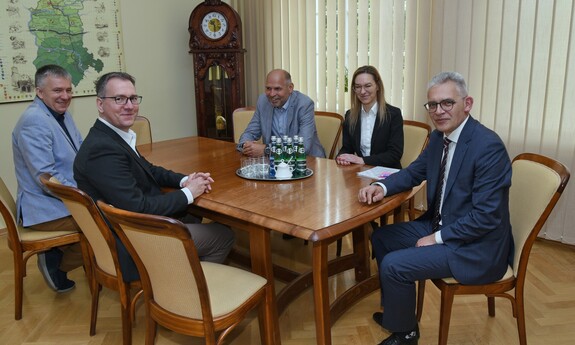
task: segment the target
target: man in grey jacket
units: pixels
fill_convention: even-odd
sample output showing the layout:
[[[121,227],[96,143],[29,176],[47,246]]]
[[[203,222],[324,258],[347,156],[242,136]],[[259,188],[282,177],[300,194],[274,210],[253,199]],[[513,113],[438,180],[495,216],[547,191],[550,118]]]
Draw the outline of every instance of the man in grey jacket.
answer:
[[[46,172],[57,178],[64,185],[75,186],[72,167],[75,156],[82,142],[82,138],[68,110],[72,97],[71,74],[61,67],[56,65],[47,65],[38,69],[35,76],[36,98],[21,116],[12,133],[13,158],[18,185],[17,194],[17,218],[24,227],[43,231],[80,230],[62,201],[44,191],[39,180],[39,175]],[[79,244],[50,249],[38,255],[38,266],[47,284],[56,292],[65,292],[74,288],[75,283],[67,278],[67,272],[82,265],[82,257]]]
[[[259,95],[254,115],[244,132],[239,139],[238,150],[249,157],[258,157],[267,154],[266,149],[271,140],[272,135],[279,137],[286,135],[290,137],[297,135],[304,138],[304,145],[307,155],[325,158],[325,152],[319,140],[315,124],[314,103],[309,97],[295,90],[289,73],[285,70],[275,69],[267,74],[265,94]],[[261,137],[262,143],[257,142]]]

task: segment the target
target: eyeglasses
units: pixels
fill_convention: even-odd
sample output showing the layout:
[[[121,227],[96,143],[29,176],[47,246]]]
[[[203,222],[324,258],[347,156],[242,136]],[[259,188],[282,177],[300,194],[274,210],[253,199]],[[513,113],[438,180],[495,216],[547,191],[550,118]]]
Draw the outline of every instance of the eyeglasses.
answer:
[[[433,113],[437,111],[438,106],[439,106],[445,111],[450,111],[453,107],[455,103],[457,103],[455,100],[451,99],[445,99],[438,102],[429,102],[425,104],[424,105],[424,106],[429,113]]]
[[[142,96],[132,96],[128,97],[124,96],[112,96],[108,97],[99,97],[102,99],[114,99],[114,100],[117,105],[126,105],[128,101],[129,100],[132,104],[133,105],[138,105],[140,104],[142,100]]]
[[[359,93],[364,89],[367,91],[368,91],[375,85],[373,84],[368,84],[362,85],[354,84],[353,87],[354,92]]]

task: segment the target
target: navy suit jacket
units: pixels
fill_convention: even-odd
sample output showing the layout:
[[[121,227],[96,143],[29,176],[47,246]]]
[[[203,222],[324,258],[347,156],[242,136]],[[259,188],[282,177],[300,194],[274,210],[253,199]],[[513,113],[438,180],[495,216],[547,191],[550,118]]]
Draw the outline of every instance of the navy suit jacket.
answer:
[[[401,168],[400,160],[403,154],[404,141],[403,124],[403,120],[401,112],[399,108],[387,104],[386,109],[389,117],[380,125],[379,117],[377,117],[371,137],[371,148],[369,156],[364,157],[361,151],[361,117],[359,116],[353,133],[350,133],[350,121],[349,123],[350,109],[346,113],[343,128],[343,132],[342,147],[337,155],[346,153],[353,154],[363,158],[366,165],[383,166],[391,168]]]
[[[487,283],[500,279],[506,271],[508,264],[512,264],[513,252],[513,244],[509,214],[509,188],[511,184],[511,163],[505,147],[498,135],[469,116],[457,142],[446,185],[441,215],[442,225],[439,229],[444,243],[449,249],[449,265],[455,279],[465,284],[476,284]],[[380,182],[386,186],[388,195],[396,194],[427,180],[427,194],[428,210],[417,221],[432,219],[443,147],[443,133],[436,130],[431,133],[429,145],[416,160],[408,167]]]
[[[319,140],[315,123],[314,102],[307,96],[297,91],[293,91],[290,97],[287,112],[287,135],[291,137],[295,135],[304,137],[304,145],[307,155],[324,158],[326,157],[324,149]],[[267,145],[271,141],[273,117],[273,107],[267,98],[265,94],[259,96],[254,114],[251,120],[239,140],[238,147],[246,141],[256,141],[261,138],[263,143]]]

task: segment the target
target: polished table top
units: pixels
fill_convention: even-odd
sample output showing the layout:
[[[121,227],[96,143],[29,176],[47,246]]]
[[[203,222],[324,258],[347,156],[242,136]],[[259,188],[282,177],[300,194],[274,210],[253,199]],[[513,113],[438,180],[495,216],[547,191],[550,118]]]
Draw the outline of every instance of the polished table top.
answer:
[[[369,235],[371,228],[369,222],[396,208],[413,195],[415,190],[388,197],[381,202],[370,205],[360,204],[357,197],[360,188],[369,184],[372,180],[356,176],[358,172],[370,168],[356,165],[340,166],[333,160],[312,157],[308,157],[307,164],[315,173],[306,179],[283,181],[258,181],[245,179],[236,175],[236,170],[241,167],[242,155],[236,151],[234,143],[199,137],[188,137],[138,146],[138,151],[152,163],[183,173],[210,172],[215,181],[211,192],[197,198],[190,209],[197,214],[248,232],[250,239],[250,263],[252,271],[265,277],[272,282],[277,278],[289,282],[276,297],[275,284],[270,284],[266,299],[268,306],[259,312],[265,326],[261,341],[266,344],[281,344],[278,314],[303,291],[313,285],[317,344],[331,344],[331,325],[350,305],[378,288],[379,280],[370,274]],[[270,236],[272,230],[292,235],[312,242],[312,270],[300,274],[283,270],[272,263]],[[357,284],[330,302],[328,276],[342,272],[354,268]],[[353,253],[333,260],[328,260],[328,245],[347,233],[352,233]]]
[[[240,168],[242,155],[236,151],[233,143],[200,137],[188,137],[138,146],[139,152],[151,162],[182,173],[189,173],[197,171],[210,172],[215,181],[211,193],[203,195],[193,202],[198,207],[227,214],[231,217],[304,239],[319,241],[339,235],[379,217],[400,204],[409,192],[386,198],[383,202],[367,205],[358,202],[357,195],[360,188],[369,184],[373,180],[366,178],[358,177],[357,172],[370,168],[356,165],[340,166],[333,160],[311,157],[307,157],[308,167],[315,171],[313,175],[305,179],[286,181],[261,181],[245,179],[236,175],[236,170]]]

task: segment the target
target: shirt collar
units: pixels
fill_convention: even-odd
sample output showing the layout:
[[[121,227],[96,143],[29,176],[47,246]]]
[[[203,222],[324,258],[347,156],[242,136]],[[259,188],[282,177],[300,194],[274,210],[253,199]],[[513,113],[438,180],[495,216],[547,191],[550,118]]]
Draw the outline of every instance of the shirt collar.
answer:
[[[378,108],[378,102],[376,101],[372,106],[370,110],[366,112],[363,106],[359,107],[361,108],[361,114],[365,116],[376,116]]]
[[[469,114],[468,114],[464,121],[448,136],[443,135],[453,142],[457,143],[459,137],[465,125],[469,118]]]
[[[120,136],[128,145],[134,149],[135,149],[136,135],[136,133],[131,129],[128,130],[128,132],[123,131],[114,126],[99,116],[98,120],[105,124],[107,126]]]
[[[282,107],[278,108],[275,109],[283,110],[284,110],[284,111],[288,109],[291,98],[291,93],[287,100]]]
[[[42,102],[46,107],[54,118],[59,121],[63,121],[65,113],[60,114],[48,106],[44,101],[40,99]]]

